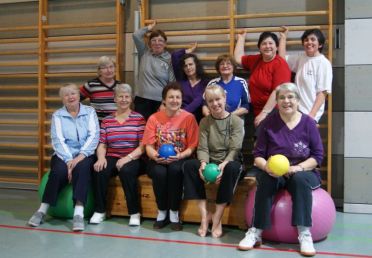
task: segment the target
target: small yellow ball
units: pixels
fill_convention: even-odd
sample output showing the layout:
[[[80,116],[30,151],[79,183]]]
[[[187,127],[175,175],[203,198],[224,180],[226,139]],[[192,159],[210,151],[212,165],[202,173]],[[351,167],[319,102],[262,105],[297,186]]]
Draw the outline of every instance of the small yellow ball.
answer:
[[[268,168],[275,174],[279,176],[281,176],[287,173],[289,169],[290,165],[289,161],[285,156],[280,154],[276,154],[276,155],[271,156],[268,161]]]

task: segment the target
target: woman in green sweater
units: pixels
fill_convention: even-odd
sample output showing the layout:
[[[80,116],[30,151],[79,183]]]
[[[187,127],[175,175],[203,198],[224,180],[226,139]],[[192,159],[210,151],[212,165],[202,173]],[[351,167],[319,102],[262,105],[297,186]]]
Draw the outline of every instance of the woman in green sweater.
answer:
[[[184,199],[189,200],[198,200],[198,205],[201,216],[201,224],[198,230],[198,234],[203,237],[207,235],[210,222],[212,222],[212,227],[211,232],[213,237],[217,238],[222,236],[222,226],[221,221],[224,209],[232,200],[236,185],[242,173],[242,167],[240,151],[241,150],[243,135],[243,120],[237,116],[226,111],[226,94],[222,87],[218,85],[209,85],[205,91],[205,99],[211,114],[202,119],[199,126],[199,143],[197,151],[197,159],[187,161],[184,165]],[[213,163],[217,164],[220,171],[216,181],[218,187],[215,212],[212,215],[207,209],[207,204],[204,184],[206,181],[202,172],[208,163]]]

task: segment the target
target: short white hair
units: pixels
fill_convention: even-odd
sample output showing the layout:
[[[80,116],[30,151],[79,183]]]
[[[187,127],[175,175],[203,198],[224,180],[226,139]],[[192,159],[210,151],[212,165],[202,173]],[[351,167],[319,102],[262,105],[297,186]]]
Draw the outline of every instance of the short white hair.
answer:
[[[79,93],[79,89],[77,85],[73,83],[66,83],[68,84],[64,84],[59,90],[59,95],[61,98],[66,94],[72,91],[75,92]]]
[[[114,92],[115,96],[116,96],[120,93],[122,92],[127,93],[132,97],[133,97],[133,92],[131,86],[128,84],[122,83],[115,85]]]

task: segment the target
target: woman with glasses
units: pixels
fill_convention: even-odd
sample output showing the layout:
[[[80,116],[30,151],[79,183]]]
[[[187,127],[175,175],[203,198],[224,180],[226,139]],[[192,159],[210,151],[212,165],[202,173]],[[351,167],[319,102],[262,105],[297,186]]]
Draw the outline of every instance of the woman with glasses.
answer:
[[[245,69],[250,70],[249,85],[249,90],[255,118],[254,123],[256,127],[260,124],[275,107],[275,90],[278,85],[285,82],[290,82],[291,77],[291,73],[287,64],[284,59],[280,57],[277,53],[279,42],[278,37],[273,32],[264,32],[260,35],[257,46],[260,52],[259,54],[251,55],[244,55],[244,47],[246,35],[245,30],[243,33],[239,34],[234,52],[235,61]]]
[[[152,30],[156,24],[155,21],[146,27],[145,27],[138,30],[133,33],[133,39],[138,52],[139,64],[139,72],[134,103],[136,111],[142,114],[146,120],[154,113],[158,110],[162,102],[162,96],[161,96],[163,88],[170,82],[175,81],[175,78],[171,62],[171,55],[166,49],[167,38],[164,32],[160,30]],[[145,35],[149,33],[147,45],[146,46]]]
[[[80,89],[81,100],[84,100],[85,98],[89,98],[91,106],[96,110],[99,121],[102,121],[104,117],[105,117],[116,111],[116,106],[114,100],[114,89],[119,82],[120,81],[115,80],[116,69],[116,65],[114,59],[110,57],[106,56],[101,56],[98,61],[97,70],[98,77],[85,83]]]
[[[262,123],[253,153],[255,167],[251,170],[256,173],[257,185],[254,206],[254,214],[251,228],[247,232],[245,238],[241,240],[238,246],[239,250],[249,250],[257,246],[261,245],[262,241],[261,237],[262,231],[271,227],[270,213],[274,197],[277,191],[281,188],[286,188],[291,195],[293,204],[292,211],[292,225],[297,227],[300,245],[300,253],[305,256],[313,256],[316,252],[314,248],[310,228],[312,225],[312,190],[321,187],[320,172],[316,169],[320,167],[323,157],[323,147],[319,131],[315,122],[311,117],[298,111],[300,96],[296,85],[292,83],[284,83],[277,87],[276,92],[276,100],[279,111],[274,113],[266,118]],[[281,154],[287,157],[290,163],[290,167],[284,176],[278,176],[271,171],[268,166],[268,162],[269,157],[277,154]]]
[[[225,90],[226,94],[226,107],[227,111],[240,117],[242,117],[249,112],[249,105],[250,99],[248,91],[248,86],[246,81],[242,78],[235,76],[234,73],[236,69],[236,63],[233,58],[229,55],[220,55],[217,59],[215,65],[215,70],[219,73],[220,77],[211,80],[207,85],[219,85]],[[209,111],[208,105],[203,105],[203,115],[206,116],[210,114],[210,109]]]

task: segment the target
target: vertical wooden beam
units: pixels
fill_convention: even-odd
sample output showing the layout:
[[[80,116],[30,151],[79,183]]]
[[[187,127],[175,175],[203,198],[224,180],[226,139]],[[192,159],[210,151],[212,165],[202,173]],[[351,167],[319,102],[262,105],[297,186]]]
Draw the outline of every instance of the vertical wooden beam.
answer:
[[[149,18],[149,11],[148,13],[149,7],[149,0],[141,0],[140,8],[141,20],[141,26],[140,26],[141,28],[145,26],[145,20]]]
[[[235,17],[234,19],[236,9],[236,5],[235,0],[230,0],[229,3],[229,15],[230,31],[229,50],[229,54],[232,55],[233,55],[235,44]]]
[[[327,136],[328,138],[327,147],[327,190],[331,195],[332,187],[332,109],[332,96],[330,93],[328,96],[328,101],[327,120],[328,122],[327,127],[328,131]],[[332,63],[333,55],[333,0],[328,0],[328,58],[331,63]]]
[[[116,62],[117,66],[116,73],[116,79],[122,81],[124,78],[123,73],[124,67],[123,63],[124,65],[123,59],[125,42],[124,41],[124,8],[120,1],[121,0],[116,0],[115,14],[116,20],[115,32],[116,36],[116,52],[115,50],[116,58]]]
[[[39,55],[38,64],[38,137],[39,137],[38,141],[39,145],[38,150],[39,157],[38,164],[38,176],[39,182],[44,173],[45,167],[45,163],[44,159],[46,152],[44,147],[46,143],[45,136],[45,119],[46,114],[45,109],[46,109],[45,100],[45,91],[46,79],[45,75],[46,71],[46,68],[44,64],[46,60],[45,47],[46,49],[46,41],[45,43],[46,33],[42,26],[48,24],[48,0],[39,0],[38,30],[38,43],[39,47],[38,51]]]

